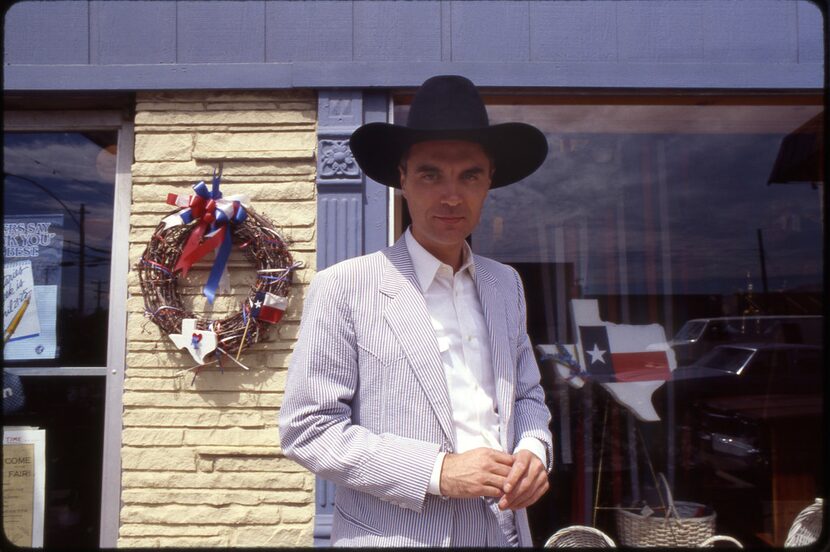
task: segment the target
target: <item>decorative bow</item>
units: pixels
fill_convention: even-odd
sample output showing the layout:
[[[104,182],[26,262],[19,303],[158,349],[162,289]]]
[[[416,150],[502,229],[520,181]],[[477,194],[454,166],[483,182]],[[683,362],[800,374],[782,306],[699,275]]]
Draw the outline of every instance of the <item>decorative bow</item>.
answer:
[[[196,194],[189,196],[182,196],[168,193],[167,203],[185,208],[164,220],[165,229],[180,224],[187,224],[195,220],[197,224],[190,234],[181,255],[174,268],[174,272],[179,269],[185,277],[192,266],[211,251],[217,250],[216,258],[203,291],[209,302],[213,303],[219,283],[231,252],[232,244],[231,225],[240,223],[248,217],[243,202],[247,199],[243,196],[230,196],[224,199],[220,189],[221,173],[214,171],[211,191],[203,180],[192,187]]]

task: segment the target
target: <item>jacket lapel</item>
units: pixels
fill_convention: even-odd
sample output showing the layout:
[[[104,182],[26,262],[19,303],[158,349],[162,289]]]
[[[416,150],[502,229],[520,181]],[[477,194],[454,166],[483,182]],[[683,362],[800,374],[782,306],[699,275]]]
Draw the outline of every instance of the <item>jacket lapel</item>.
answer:
[[[505,312],[506,306],[505,299],[493,275],[474,256],[476,275],[475,281],[489,335],[500,424],[500,438],[501,444],[505,451],[510,452],[507,445],[508,435],[508,422],[512,414],[513,401],[512,397],[515,387],[514,374],[511,361]]]
[[[420,290],[411,260],[403,238],[385,252],[390,262],[387,266],[379,291],[390,298],[383,317],[398,340],[419,383],[422,387],[439,421],[441,427],[454,450],[456,446],[452,417],[452,411],[442,363],[438,346],[423,296]]]

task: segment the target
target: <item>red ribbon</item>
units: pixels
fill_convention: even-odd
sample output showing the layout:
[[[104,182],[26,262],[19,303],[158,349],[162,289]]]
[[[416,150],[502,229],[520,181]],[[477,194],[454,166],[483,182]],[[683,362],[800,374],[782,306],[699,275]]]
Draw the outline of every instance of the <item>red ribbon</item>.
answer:
[[[216,203],[214,199],[207,199],[195,193],[189,199],[189,205],[193,218],[200,221],[190,234],[180,257],[173,270],[181,270],[183,276],[186,276],[191,267],[211,251],[217,248],[222,242],[228,229],[226,225],[215,234],[202,242],[203,238],[210,226],[215,220]]]

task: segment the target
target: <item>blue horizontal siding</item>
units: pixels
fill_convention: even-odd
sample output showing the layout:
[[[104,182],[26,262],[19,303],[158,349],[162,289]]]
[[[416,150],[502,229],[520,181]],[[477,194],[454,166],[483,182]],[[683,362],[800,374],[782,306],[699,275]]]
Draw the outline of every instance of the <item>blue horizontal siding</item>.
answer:
[[[294,61],[309,62],[324,60],[331,62],[342,61],[351,61],[353,47],[352,32],[353,24],[351,3],[338,0],[322,0],[310,2],[291,0],[267,2],[265,25],[268,30],[266,34],[266,62],[290,62]]]
[[[89,64],[89,3],[69,0],[61,0],[52,2],[21,2],[12,6],[6,13],[4,24],[4,65],[13,64],[35,64],[48,63],[54,65]]]
[[[638,63],[535,63],[531,64],[442,62],[401,64],[393,63],[334,63],[215,64],[189,64],[101,66],[18,66],[5,69],[5,90],[131,90],[178,89],[243,89],[359,87],[403,87],[420,85],[426,78],[438,74],[462,74],[480,86],[507,87],[571,87],[724,88],[744,89],[761,88],[822,88],[823,64],[717,64],[695,63],[673,64]]]
[[[113,2],[109,0],[95,0],[90,3],[90,64],[95,65],[176,63],[176,4],[172,2],[160,2],[152,0],[139,0],[127,2]]]
[[[134,90],[138,89],[332,87],[392,87],[414,85],[436,72],[463,74],[484,85],[505,86],[739,88],[820,88],[823,84],[823,35],[821,10],[807,0],[542,0],[538,1],[362,0],[293,1],[249,0],[207,2],[188,0],[115,2],[98,0],[37,2],[32,0],[12,5],[4,21],[4,88],[8,90]]]
[[[406,64],[413,62],[434,61],[441,61],[441,9],[439,1],[428,0],[396,2],[369,0],[362,0],[353,2],[354,12],[354,45],[353,60],[373,62],[398,62]]]
[[[182,0],[177,3],[176,28],[177,62],[182,64],[199,63],[263,63],[265,59],[265,1],[203,0]]]

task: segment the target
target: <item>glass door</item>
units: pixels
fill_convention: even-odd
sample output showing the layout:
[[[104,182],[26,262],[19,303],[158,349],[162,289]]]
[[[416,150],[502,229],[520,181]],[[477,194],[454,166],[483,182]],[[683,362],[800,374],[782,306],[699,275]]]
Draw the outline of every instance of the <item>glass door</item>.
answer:
[[[43,456],[13,458],[4,464],[4,490],[13,491],[15,502],[4,501],[4,532],[16,545],[93,548],[116,545],[120,480],[120,398],[124,364],[129,178],[132,155],[132,128],[116,113],[97,113],[87,116],[65,114],[46,118],[21,112],[5,114],[3,210],[4,236],[4,434],[40,439],[45,444]],[[27,462],[28,470],[8,469],[9,462]]]

